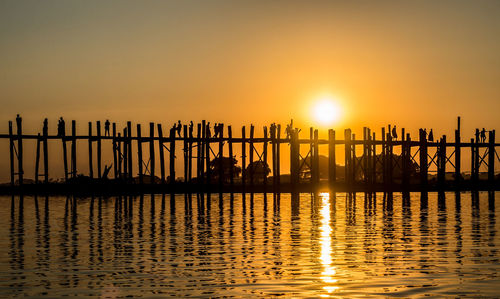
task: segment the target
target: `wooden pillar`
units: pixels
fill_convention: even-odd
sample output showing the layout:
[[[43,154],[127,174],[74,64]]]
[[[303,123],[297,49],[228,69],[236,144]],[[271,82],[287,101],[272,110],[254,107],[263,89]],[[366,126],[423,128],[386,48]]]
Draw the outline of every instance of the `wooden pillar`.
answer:
[[[229,176],[230,190],[232,193],[234,186],[234,167],[233,162],[232,162],[234,158],[233,153],[233,148],[232,131],[232,127],[230,126],[228,126],[228,147],[230,162],[231,160],[229,171]]]
[[[75,178],[76,178],[77,174],[77,155],[76,136],[76,121],[74,120],[72,120],[72,135],[71,154],[71,161],[72,177]]]
[[[101,122],[99,121],[97,121],[97,128],[96,126],[97,132],[97,164],[98,178],[101,179],[102,177],[102,148],[101,129]]]
[[[420,157],[420,183],[423,189],[427,188],[428,178],[428,164],[427,143],[427,138],[426,134],[424,130],[420,129],[419,134],[420,151],[419,149]]]
[[[160,165],[160,173],[161,183],[164,184],[165,182],[165,167],[163,139],[162,126],[161,124],[157,124],[158,136],[159,151]]]
[[[38,184],[39,180],[39,170],[40,152],[40,146],[41,138],[40,133],[38,133],[37,138],[36,156],[35,163],[35,183]]]
[[[224,177],[224,168],[223,157],[224,159],[223,150],[224,141],[223,138],[223,129],[224,127],[222,123],[220,125],[220,130],[218,129],[219,134],[218,137],[218,155],[219,159],[218,163],[219,169],[218,173],[219,179],[218,178],[219,188],[219,192],[222,192],[223,181]]]
[[[205,166],[207,177],[206,183],[209,185],[211,184],[210,162],[211,152],[211,141],[210,126],[208,123],[206,126],[206,131],[205,135],[206,139],[205,148]],[[206,198],[209,200],[210,198],[211,197]]]
[[[62,125],[60,134],[61,136],[63,151],[63,161],[65,178],[65,182],[69,181],[68,180],[68,162],[67,153],[66,136],[65,131],[66,127],[64,122]]]
[[[48,121],[46,118],[44,122],[43,133],[43,142],[44,162],[44,182],[47,183],[49,182],[49,178],[48,161]]]
[[[329,184],[330,188],[333,188],[336,182],[336,159],[335,138],[335,131],[329,128],[328,133],[329,138],[328,136],[329,144],[328,142],[329,150],[329,161],[328,165],[329,175]]]
[[[194,124],[192,127],[191,125],[189,130],[188,145],[188,182],[191,182],[192,178],[192,171],[193,145],[193,136],[192,132],[194,128]]]
[[[402,135],[402,184],[404,189],[407,189],[409,184],[411,159],[411,147],[410,145],[411,141],[408,133],[408,136]]]
[[[344,133],[344,137],[345,161],[345,182],[346,186],[351,184],[350,178],[351,178],[350,172],[351,162],[351,130],[349,129],[345,129]]]
[[[254,178],[255,168],[253,164],[254,144],[254,127],[255,126],[251,125],[250,130],[249,150],[249,162],[250,174],[249,172],[250,178],[250,182],[251,192],[255,191],[254,190]]]
[[[488,148],[488,180],[490,184],[490,189],[491,187],[492,189],[495,178],[494,172],[495,158],[495,130],[491,130],[493,131],[489,131]]]
[[[123,133],[123,143],[122,141],[123,149],[123,161],[122,159],[123,165],[123,178],[127,181],[129,177],[128,172],[128,134],[129,134],[127,128],[124,128]]]
[[[372,184],[376,184],[378,182],[377,179],[377,161],[380,156],[378,158],[376,152],[377,154],[376,148],[377,150],[376,143],[376,134],[377,133],[373,132],[372,137],[372,152],[371,169],[372,173],[371,174],[371,178],[372,176],[371,182]]]
[[[17,137],[18,145],[17,149],[18,153],[18,173],[19,185],[23,185],[23,177],[24,173],[23,166],[23,143],[22,138],[23,140],[22,131],[22,118],[18,116],[17,116],[16,120],[17,128]]]
[[[437,176],[438,180],[438,184],[440,187],[444,187],[445,177],[446,155],[446,136],[443,136],[440,140],[438,148],[438,158],[437,162],[438,166],[437,168],[438,174]]]
[[[268,151],[268,133],[267,128],[268,127],[264,126],[263,131],[264,136],[263,147],[263,154],[262,152],[263,158],[263,165],[266,170],[268,166]],[[265,169],[264,172],[264,180],[263,182],[266,189],[267,187],[267,174]]]
[[[9,150],[10,156],[10,173],[11,185],[14,186],[15,182],[14,155],[14,145],[13,126],[12,121],[10,121],[8,122],[9,126],[9,146],[10,152]]]
[[[113,163],[114,177],[115,179],[118,178],[119,171],[118,170],[118,155],[117,151],[116,128],[116,123],[113,123],[112,126],[112,138],[113,156]]]
[[[92,180],[93,178],[93,158],[92,139],[92,122],[88,122],[88,149],[89,167],[89,176]]]
[[[203,182],[203,175],[201,161],[202,157],[202,153],[203,147],[202,138],[204,135],[203,130],[201,124],[197,124],[197,181],[200,186]]]
[[[121,133],[118,133],[117,136],[116,146],[117,158],[117,163],[116,165],[118,166],[117,170],[117,174],[119,178],[122,178],[122,164],[123,160],[122,149],[121,145],[122,143]]]
[[[476,168],[475,157],[476,156],[475,154],[476,148],[474,142],[475,141],[474,138],[471,138],[470,142],[471,146],[470,145],[471,151],[471,169],[470,180],[474,182],[476,179],[475,172],[476,174],[475,166]]]
[[[138,169],[139,183],[141,186],[144,182],[143,177],[143,166],[142,147],[142,138],[141,125],[139,124],[136,125],[137,129],[137,145],[138,153],[137,151],[138,157]]]
[[[461,143],[460,130],[458,129],[456,130],[455,131],[455,186],[458,187],[460,186],[460,183],[462,179],[461,170]]]
[[[184,135],[183,142],[183,148],[184,168],[184,183],[187,183],[188,181],[188,167],[189,163],[188,148],[188,130],[187,125],[183,125],[183,137]]]
[[[242,140],[241,144],[242,150],[242,187],[243,193],[245,192],[246,180],[246,133],[245,126],[243,126],[242,129]]]
[[[386,134],[384,126],[381,130],[382,144],[381,148],[382,172],[382,180],[383,184],[387,184],[388,179],[387,178],[387,149]]]
[[[201,151],[199,156],[199,160],[200,178],[201,178],[200,182],[204,184],[206,183],[206,179],[204,171],[205,160],[206,140],[206,133],[207,135],[206,128],[206,121],[202,119],[201,130]],[[207,172],[208,174],[208,169]]]
[[[388,132],[387,135],[387,173],[388,185],[392,187],[393,181],[393,158],[394,160],[393,153],[393,147],[392,136],[390,132]]]
[[[133,178],[133,167],[132,148],[132,134],[131,123],[129,120],[127,123],[127,130],[128,136],[127,140],[128,150],[128,171],[129,179],[132,180]]]
[[[154,140],[154,134],[155,136],[154,130],[155,130],[153,121],[152,123],[151,121],[149,125],[150,136],[149,143],[150,169],[150,184],[155,184],[155,159]]]
[[[280,137],[281,130],[281,126],[279,123],[277,126],[277,133],[276,155],[276,174],[275,174],[277,178],[277,192],[281,191],[280,190],[280,178],[281,180],[280,173],[280,157],[281,139],[281,135]]]
[[[172,127],[170,130],[169,138],[170,142],[169,161],[169,169],[170,183],[172,186],[175,182],[176,175],[175,170],[175,131]]]
[[[298,187],[299,181],[299,174],[300,168],[299,170],[300,165],[299,156],[300,150],[299,137],[298,130],[292,129],[290,141],[290,155],[291,159],[290,163],[291,177],[291,181],[292,189],[294,190]]]
[[[359,167],[357,162],[356,153],[356,138],[355,134],[352,134],[351,141],[352,146],[351,147],[351,163],[350,161],[351,167],[351,171],[350,169],[351,176],[350,181],[351,179],[351,183],[355,184],[356,183],[356,179],[357,167]]]
[[[369,135],[367,135],[367,129],[365,126],[363,129],[363,149],[362,162],[361,160],[363,167],[363,178],[365,185],[368,183],[368,156],[369,142],[368,144]]]
[[[320,180],[320,175],[319,154],[319,133],[317,129],[315,130],[314,131],[313,152],[313,156],[312,164],[314,171],[314,178],[313,182],[316,186],[316,188],[319,184]]]
[[[277,193],[277,183],[276,170],[277,166],[276,161],[276,149],[277,145],[276,140],[276,127],[273,123],[270,128],[271,149],[272,168],[273,178],[273,193]]]
[[[315,171],[313,166],[314,154],[313,146],[314,142],[314,130],[311,126],[310,128],[309,133],[309,160],[310,180],[310,184],[312,185],[314,182],[314,175],[315,177],[314,171]]]

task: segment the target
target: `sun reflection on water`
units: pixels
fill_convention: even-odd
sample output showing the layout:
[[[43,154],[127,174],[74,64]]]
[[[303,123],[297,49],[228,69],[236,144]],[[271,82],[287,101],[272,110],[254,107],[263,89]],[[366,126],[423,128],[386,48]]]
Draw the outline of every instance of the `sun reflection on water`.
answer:
[[[325,285],[323,288],[325,290],[329,293],[333,293],[335,291],[339,289],[339,287],[335,285],[338,281],[335,277],[336,277],[336,267],[332,265],[332,239],[331,234],[332,232],[332,228],[330,224],[330,198],[329,193],[320,193],[319,197],[321,200],[320,223],[321,221],[320,232],[321,237],[320,239],[321,251],[321,255],[320,257],[323,268],[323,272],[321,274],[321,278]],[[324,294],[324,298],[329,295]]]

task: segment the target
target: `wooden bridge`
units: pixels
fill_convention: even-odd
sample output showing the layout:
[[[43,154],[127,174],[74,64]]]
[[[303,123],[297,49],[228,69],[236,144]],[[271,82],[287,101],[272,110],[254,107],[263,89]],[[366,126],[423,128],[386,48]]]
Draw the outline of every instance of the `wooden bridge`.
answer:
[[[429,139],[426,131],[421,129],[417,140],[412,140],[410,135],[402,128],[399,140],[395,128],[382,128],[380,138],[368,128],[364,128],[362,139],[357,139],[350,129],[343,130],[343,139],[339,139],[335,130],[328,130],[328,139],[318,139],[318,131],[310,127],[309,138],[299,138],[300,130],[289,125],[283,130],[280,124],[263,128],[261,137],[255,137],[255,126],[242,127],[240,137],[233,136],[232,127],[218,124],[213,129],[206,121],[196,124],[177,124],[169,129],[168,136],[164,136],[162,124],[149,123],[149,136],[143,136],[141,125],[137,123],[134,131],[130,120],[120,132],[115,124],[106,121],[103,134],[100,121],[88,123],[88,135],[77,135],[75,121],[71,121],[71,132],[67,134],[65,122],[60,120],[57,135],[48,135],[48,121],[44,120],[42,132],[35,135],[23,134],[22,119],[18,116],[14,124],[9,120],[9,133],[0,135],[0,139],[9,139],[10,165],[10,184],[3,185],[0,189],[1,193],[46,191],[50,192],[84,190],[118,192],[150,192],[154,193],[201,192],[274,192],[311,191],[326,189],[344,191],[400,191],[451,190],[500,190],[500,177],[495,172],[495,163],[500,160],[497,149],[500,143],[495,143],[495,131],[481,132],[476,128],[475,137],[462,143],[460,131],[460,117],[452,143],[443,135],[435,141]],[[64,167],[64,181],[54,183],[49,174],[49,141],[62,147],[62,163]],[[23,144],[28,140],[36,141],[35,174],[34,181],[28,184],[24,176],[24,159]],[[77,152],[77,142],[88,142],[87,156],[89,168],[87,173],[78,172],[76,160],[86,156]],[[290,173],[282,174],[280,169],[283,143],[288,145],[290,160]],[[102,145],[105,141],[112,144],[112,165],[103,167],[103,156]],[[462,158],[464,152],[470,152],[470,172],[462,172]],[[183,161],[182,177],[177,175],[176,162],[179,157]],[[339,146],[344,155],[344,165],[338,165],[337,155]],[[328,147],[328,156],[320,156],[320,147]],[[241,153],[241,168],[237,163],[235,152]],[[179,145],[178,151],[182,152],[182,157],[176,156],[176,149]]]

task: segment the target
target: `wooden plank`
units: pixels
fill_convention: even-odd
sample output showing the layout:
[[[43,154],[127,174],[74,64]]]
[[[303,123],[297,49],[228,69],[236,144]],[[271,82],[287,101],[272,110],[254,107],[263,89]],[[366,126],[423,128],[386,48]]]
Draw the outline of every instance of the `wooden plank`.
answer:
[[[88,135],[89,133],[88,142],[88,150],[89,168],[89,176],[92,180],[93,178],[93,158],[92,139],[92,122],[88,122]]]
[[[165,163],[164,152],[163,139],[162,126],[161,124],[157,124],[158,136],[159,153],[160,165],[160,175],[161,183],[164,184],[165,182]]]
[[[138,148],[137,155],[138,170],[139,184],[143,185],[144,182],[143,177],[143,163],[142,146],[142,142],[143,142],[142,138],[141,125],[137,123],[136,127],[137,133],[137,150]]]

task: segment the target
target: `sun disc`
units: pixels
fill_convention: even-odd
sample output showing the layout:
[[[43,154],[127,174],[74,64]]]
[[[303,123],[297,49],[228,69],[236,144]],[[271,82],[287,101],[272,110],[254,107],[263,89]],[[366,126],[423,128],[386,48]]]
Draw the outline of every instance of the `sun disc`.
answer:
[[[314,116],[315,120],[324,125],[330,125],[339,120],[340,114],[340,108],[336,102],[332,99],[328,98],[324,98],[317,101],[314,107]]]

